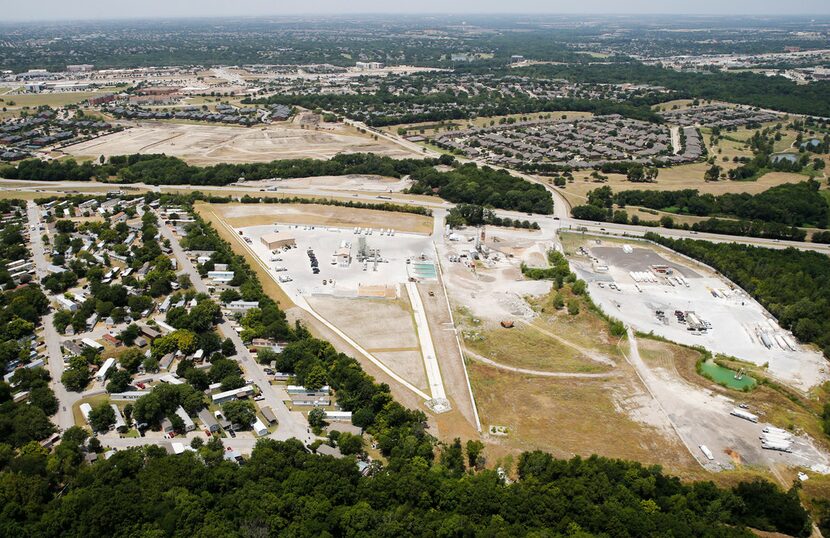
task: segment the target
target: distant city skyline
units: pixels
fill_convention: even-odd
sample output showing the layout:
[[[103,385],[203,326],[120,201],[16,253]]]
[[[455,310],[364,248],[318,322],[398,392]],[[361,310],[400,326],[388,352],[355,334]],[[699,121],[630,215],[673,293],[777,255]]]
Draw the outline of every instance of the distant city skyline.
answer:
[[[793,2],[784,2],[768,0],[698,0],[693,3],[681,3],[651,0],[629,0],[623,4],[613,0],[584,0],[580,2],[568,2],[557,0],[514,0],[508,3],[492,0],[456,0],[452,2],[428,0],[403,4],[377,0],[315,0],[309,1],[239,0],[232,2],[224,0],[145,0],[139,3],[116,3],[109,0],[40,0],[31,2],[12,2],[3,7],[5,21],[153,18],[302,15],[342,15],[368,13],[389,14],[428,14],[443,13],[462,14],[529,13],[573,15],[626,14],[731,15],[830,15],[830,2],[826,0],[801,0]]]

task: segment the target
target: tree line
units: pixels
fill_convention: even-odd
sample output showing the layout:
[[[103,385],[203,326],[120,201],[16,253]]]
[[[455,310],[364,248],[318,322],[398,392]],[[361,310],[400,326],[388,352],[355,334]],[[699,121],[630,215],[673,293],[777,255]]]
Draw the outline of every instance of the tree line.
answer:
[[[749,72],[729,73],[712,71],[704,73],[682,72],[657,66],[650,66],[634,61],[623,62],[558,65],[539,65],[518,69],[513,71],[543,78],[563,78],[575,82],[602,83],[643,83],[666,87],[676,93],[673,98],[682,97],[720,100],[799,114],[830,117],[830,81],[816,81],[809,84],[800,84],[780,76],[769,77],[763,74]]]
[[[791,223],[795,222],[826,227],[828,210],[826,201],[817,191],[818,184],[812,180],[807,182],[777,186],[756,195],[743,194],[701,195],[694,189],[662,192],[637,190],[614,193],[608,185],[588,192],[588,203],[572,207],[571,214],[575,219],[680,229],[728,235],[804,241],[807,236],[807,231]],[[724,214],[735,218],[711,218],[690,224],[686,223],[678,224],[669,214],[657,219],[643,219],[638,215],[630,215],[624,208],[626,204],[640,205],[673,213],[686,214]],[[812,242],[830,243],[830,233],[823,231],[812,234]],[[739,215],[745,215],[752,218],[743,218]],[[763,219],[781,219],[781,221]]]
[[[399,178],[408,176],[416,181],[409,192],[420,194],[438,195],[448,201],[491,206],[497,208],[547,214],[553,213],[553,201],[549,192],[543,187],[512,175],[507,172],[486,167],[479,168],[475,163],[459,164],[452,156],[444,155],[435,159],[394,159],[369,153],[339,154],[329,160],[299,159],[279,160],[266,163],[232,164],[220,164],[209,166],[192,166],[180,159],[164,155],[145,155],[113,156],[104,164],[86,162],[79,164],[72,160],[58,161],[24,160],[16,166],[0,167],[0,176],[5,178],[37,181],[92,180],[163,185],[183,184],[196,185],[226,185],[242,180],[252,180],[358,174],[377,175]],[[438,171],[437,165],[452,166],[450,171]]]
[[[819,193],[819,182],[812,180],[803,182],[778,185],[757,194],[741,193],[728,193],[720,195],[702,194],[696,189],[688,189],[672,191],[628,190],[613,193],[612,202],[620,207],[637,206],[674,213],[698,216],[710,216],[715,215],[779,223],[795,226],[814,226],[823,227],[827,226],[828,210],[827,200]]]
[[[472,204],[458,204],[449,210],[446,219],[446,224],[453,228],[465,226],[474,226],[485,225],[510,227],[539,230],[540,228],[539,223],[526,220],[512,219],[508,217],[499,217],[492,209],[478,205]]]
[[[416,181],[408,191],[415,194],[437,194],[446,200],[457,203],[471,204],[511,210],[544,214],[553,214],[553,200],[549,191],[542,185],[523,180],[512,175],[507,170],[498,170],[487,166],[479,167],[473,163],[456,164],[455,168],[444,173],[432,167],[425,167],[417,170],[410,176]]]

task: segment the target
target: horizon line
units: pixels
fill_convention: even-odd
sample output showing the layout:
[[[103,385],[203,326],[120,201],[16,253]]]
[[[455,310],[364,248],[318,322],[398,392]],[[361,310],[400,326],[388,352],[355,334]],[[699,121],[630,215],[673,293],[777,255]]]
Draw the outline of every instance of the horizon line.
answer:
[[[663,12],[556,12],[534,11],[493,11],[468,13],[447,11],[443,12],[396,12],[368,11],[365,12],[315,13],[309,12],[238,15],[216,14],[209,15],[127,16],[109,16],[98,18],[14,18],[8,18],[0,22],[0,26],[16,23],[39,22],[71,23],[174,20],[252,19],[265,17],[270,18],[309,18],[327,19],[362,16],[432,17],[437,16],[477,17],[500,16],[512,16],[516,17],[531,16],[572,17],[588,16],[595,17],[658,17],[665,16],[699,18],[703,17],[756,19],[769,17],[798,18],[813,17],[826,18],[830,23],[830,12],[824,13],[758,13],[750,15],[743,13],[685,13]]]

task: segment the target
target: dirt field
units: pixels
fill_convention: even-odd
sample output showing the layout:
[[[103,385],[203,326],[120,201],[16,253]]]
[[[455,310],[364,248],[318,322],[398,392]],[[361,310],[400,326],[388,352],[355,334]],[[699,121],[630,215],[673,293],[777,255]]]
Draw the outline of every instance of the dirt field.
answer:
[[[249,181],[244,182],[245,187],[261,187],[265,188],[276,187],[280,189],[327,189],[360,192],[399,192],[411,186],[414,181],[374,175],[364,175],[353,174],[344,176],[324,176],[275,180]]]
[[[419,349],[408,301],[404,298],[394,300],[372,299],[354,299],[320,295],[307,297],[308,302],[314,310],[337,326],[367,350]]]
[[[357,209],[344,207],[308,204],[217,204],[212,206],[213,210],[235,228],[276,223],[306,224],[341,227],[356,227],[393,228],[398,231],[428,234],[433,230],[432,217],[420,215],[365,209]]]
[[[335,325],[394,371],[419,388],[426,389],[428,386],[422,358],[409,303],[404,293],[401,299],[393,300],[340,298],[328,296],[311,296],[306,298],[310,306],[318,313]]]
[[[418,155],[386,140],[375,140],[348,127],[340,126],[330,131],[275,126],[247,128],[243,127],[166,123],[145,123],[124,131],[72,146],[66,150],[74,156],[102,155],[106,156],[139,153],[163,153],[181,158],[193,164],[264,162],[280,159],[303,158],[328,159],[339,153],[369,152],[395,157],[413,157]]]

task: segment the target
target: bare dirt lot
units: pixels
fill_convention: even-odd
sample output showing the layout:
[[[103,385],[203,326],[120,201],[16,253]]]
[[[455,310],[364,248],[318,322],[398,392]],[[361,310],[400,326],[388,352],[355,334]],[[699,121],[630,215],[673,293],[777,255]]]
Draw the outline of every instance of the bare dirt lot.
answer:
[[[401,298],[396,300],[345,298],[326,296],[309,296],[306,301],[314,310],[337,326],[360,345],[372,353],[391,369],[419,388],[425,389],[428,387],[422,358],[409,303],[404,293]]]
[[[326,189],[363,192],[399,192],[411,186],[414,181],[375,175],[364,175],[353,174],[344,176],[325,176],[256,181],[244,181],[244,187],[276,187],[280,189]]]
[[[145,123],[120,132],[69,147],[66,151],[75,156],[106,156],[139,153],[162,153],[181,158],[193,164],[264,162],[280,159],[305,158],[328,159],[339,153],[370,152],[393,157],[416,157],[416,154],[384,139],[377,140],[344,126],[328,131],[282,126],[274,126],[250,128],[240,127],[166,123]]]
[[[356,227],[392,228],[397,231],[429,234],[433,228],[432,217],[407,213],[401,213],[367,209],[358,209],[336,206],[309,204],[218,204],[212,206],[213,210],[235,228],[272,224],[276,222],[341,227]]]

